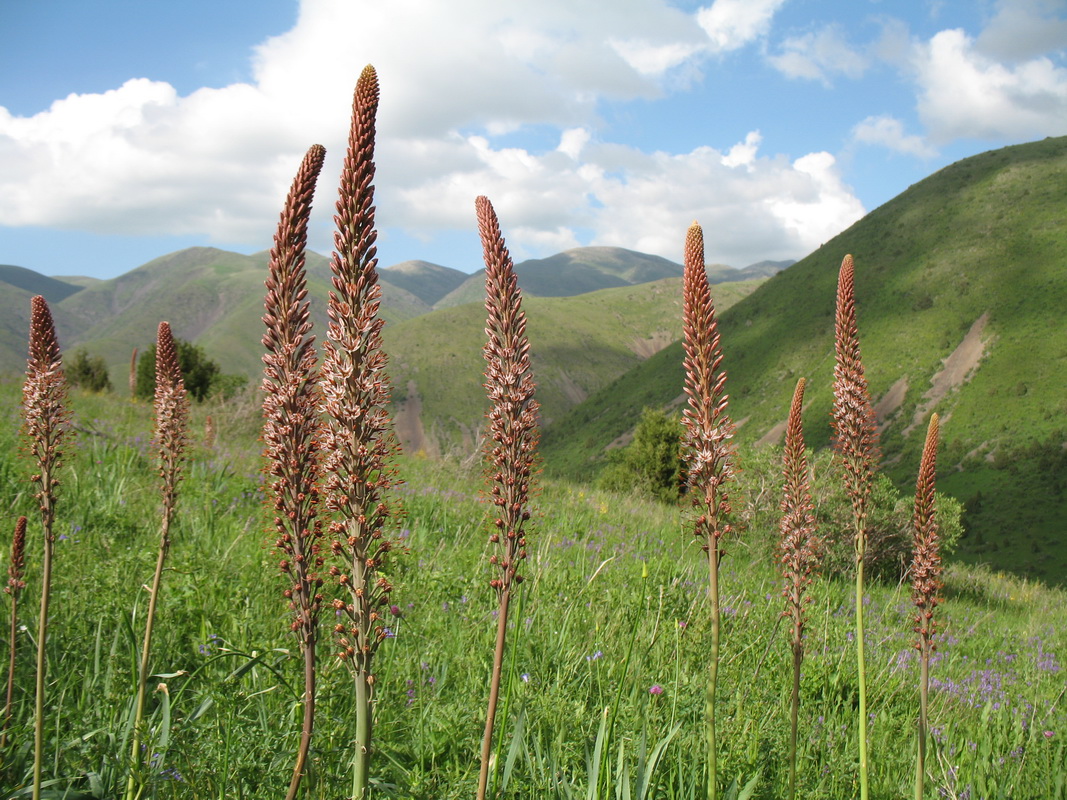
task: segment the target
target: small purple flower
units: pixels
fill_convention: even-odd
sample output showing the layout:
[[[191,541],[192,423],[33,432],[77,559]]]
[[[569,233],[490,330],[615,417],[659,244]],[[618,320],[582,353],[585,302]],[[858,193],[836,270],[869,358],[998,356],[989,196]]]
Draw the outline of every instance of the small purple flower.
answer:
[[[395,604],[390,606],[390,612],[393,616],[397,617],[401,617],[401,609]]]
[[[654,696],[660,696],[663,692],[663,687],[658,684],[654,684],[649,688],[649,693]]]
[[[523,673],[520,677],[523,683],[529,683],[531,678],[530,673]],[[1051,736],[1051,731],[1046,732],[1046,736]]]
[[[597,650],[591,655],[587,655],[586,660],[590,662],[600,659],[603,655],[602,650]]]
[[[1054,732],[1050,730],[1047,730],[1043,732],[1043,734],[1046,739],[1052,739],[1054,735]]]

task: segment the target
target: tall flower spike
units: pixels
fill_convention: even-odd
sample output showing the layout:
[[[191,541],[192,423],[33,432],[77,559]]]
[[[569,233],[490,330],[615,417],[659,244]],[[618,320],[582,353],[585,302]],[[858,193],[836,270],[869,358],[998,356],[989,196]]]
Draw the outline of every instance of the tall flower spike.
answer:
[[[23,578],[25,563],[25,538],[27,518],[21,515],[16,523],[11,550],[8,582],[3,591],[12,597],[9,639],[9,665],[5,704],[3,713],[2,730],[0,734],[0,754],[5,751],[7,740],[7,730],[10,722],[13,699],[14,678],[16,665],[18,623],[18,600],[21,590],[26,586]]]
[[[382,294],[377,275],[376,240],[373,199],[375,120],[379,97],[378,78],[372,66],[366,66],[357,82],[349,140],[337,205],[333,277],[328,308],[329,321],[322,380],[327,426],[323,439],[325,486],[328,506],[338,517],[330,527],[332,551],[340,563],[330,568],[350,598],[336,603],[342,619],[335,628],[340,657],[352,670],[356,700],[356,727],[352,798],[363,798],[368,784],[371,751],[373,687],[376,683],[371,664],[378,647],[389,635],[378,610],[388,605],[392,586],[382,571],[392,544],[383,531],[393,511],[385,495],[398,481],[390,462],[397,448],[387,407],[390,391],[381,339],[382,320],[378,314]]]
[[[44,553],[42,565],[40,613],[37,636],[37,663],[35,717],[35,753],[33,777],[33,800],[40,798],[44,748],[44,715],[46,676],[46,647],[52,564],[55,536],[54,531],[56,492],[59,483],[57,472],[61,462],[63,441],[69,430],[69,411],[66,405],[68,387],[62,369],[60,350],[51,313],[43,296],[34,296],[31,302],[31,320],[27,377],[23,391],[23,413],[30,452],[36,463],[37,471],[32,480],[38,487],[35,497],[38,502],[44,535]]]
[[[689,495],[697,514],[693,530],[708,558],[711,608],[711,647],[706,705],[708,744],[708,774],[707,797],[712,800],[717,796],[717,752],[715,707],[719,658],[721,612],[720,608],[719,567],[723,554],[720,540],[731,530],[725,516],[731,511],[725,485],[733,476],[733,452],[729,442],[733,435],[733,425],[727,412],[728,397],[724,392],[726,373],[720,368],[723,357],[714,309],[705,267],[702,229],[695,221],[688,230],[685,245],[683,288],[683,319],[685,386],[688,403],[683,413],[682,455],[687,469]]]
[[[485,386],[490,403],[489,420],[489,439],[486,454],[490,493],[497,515],[490,541],[499,551],[489,559],[495,571],[490,583],[498,595],[497,635],[485,730],[483,736],[479,782],[477,797],[481,800],[486,796],[494,724],[500,684],[509,605],[513,586],[523,580],[519,568],[526,555],[525,523],[531,517],[528,505],[536,457],[539,405],[534,399],[535,383],[531,368],[525,316],[512,260],[503,239],[496,214],[489,200],[482,195],[475,200],[486,271],[487,342],[483,350],[486,362]]]
[[[856,313],[853,257],[846,254],[840,268],[836,303],[833,425],[834,433],[833,444],[837,458],[843,469],[847,492],[851,500],[857,526],[866,526],[866,507],[872,487],[875,466],[880,457],[875,417],[861,358]],[[858,536],[857,548],[861,557],[866,543],[866,536]]]
[[[156,360],[156,385],[154,397],[155,423],[154,440],[159,456],[159,473],[161,480],[162,509],[159,547],[155,572],[150,592],[138,679],[131,750],[131,770],[128,778],[126,797],[131,800],[138,796],[139,768],[141,761],[142,722],[144,714],[153,630],[164,565],[170,544],[170,531],[174,516],[186,442],[189,408],[177,352],[169,323],[160,321],[157,331]]]
[[[921,800],[924,792],[930,657],[935,648],[933,638],[935,631],[934,609],[940,600],[942,565],[940,551],[939,531],[935,517],[935,496],[936,460],[939,431],[939,418],[935,413],[931,418],[925,440],[917,482],[913,520],[914,541],[911,568],[913,599],[917,608],[915,632],[919,635],[917,646],[920,652],[920,713],[918,725],[918,754],[916,774],[915,797]]]
[[[794,660],[791,718],[789,797],[795,797],[796,785],[796,754],[801,664],[803,659],[804,607],[810,599],[805,593],[817,564],[820,543],[815,534],[815,523],[801,416],[805,386],[805,380],[800,378],[795,389],[787,425],[784,459],[784,481],[779,558],[785,584],[783,595],[786,599],[786,611],[782,614],[792,621],[791,644]]]
[[[851,501],[856,565],[856,588],[855,607],[858,678],[858,734],[860,799],[868,800],[867,728],[863,598],[864,588],[864,566],[867,538],[867,504],[872,490],[875,465],[879,457],[874,412],[864,374],[859,345],[854,286],[854,267],[851,255],[846,255],[840,268],[836,304],[833,424],[835,458],[841,466],[846,489]]]
[[[306,289],[305,250],[312,199],[326,153],[322,145],[313,145],[306,153],[286,199],[270,255],[269,275],[266,281],[265,312],[263,399],[265,456],[269,475],[268,487],[273,507],[277,549],[282,554],[281,569],[289,584],[284,592],[293,615],[290,628],[297,633],[304,662],[303,720],[301,738],[287,799],[296,797],[304,772],[314,726],[318,621],[321,604],[319,568],[322,562],[319,543],[321,528],[317,515],[319,466],[317,439],[320,432],[317,363]]]

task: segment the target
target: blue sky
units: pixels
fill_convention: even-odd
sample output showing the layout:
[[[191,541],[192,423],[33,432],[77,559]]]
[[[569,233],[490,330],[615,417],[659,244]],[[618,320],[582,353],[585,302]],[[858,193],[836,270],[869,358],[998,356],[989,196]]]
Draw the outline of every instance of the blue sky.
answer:
[[[707,261],[742,266],[758,260],[801,257],[912,183],[962,157],[996,147],[1067,134],[1067,0],[853,0],[847,3],[812,0],[541,0],[537,4],[494,0],[251,0],[166,2],[41,0],[0,3],[0,260],[50,274],[113,277],[167,252],[198,244],[249,252],[268,248],[285,193],[306,147],[319,142],[329,150],[313,216],[311,248],[330,252],[331,216],[354,83],[364,64],[373,63],[380,76],[377,200],[382,265],[418,258],[470,271],[481,265],[472,201],[480,193],[492,198],[514,256],[525,259],[587,244],[623,246],[680,260],[685,230],[694,218],[705,227]]]

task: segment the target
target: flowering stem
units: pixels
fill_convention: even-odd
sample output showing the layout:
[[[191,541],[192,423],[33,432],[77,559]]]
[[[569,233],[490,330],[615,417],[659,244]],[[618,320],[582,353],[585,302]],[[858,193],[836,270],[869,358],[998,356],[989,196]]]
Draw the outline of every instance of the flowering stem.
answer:
[[[139,671],[133,728],[130,772],[127,783],[126,798],[132,800],[140,795],[137,786],[141,755],[142,724],[144,713],[154,622],[164,566],[170,543],[170,531],[174,515],[186,439],[186,427],[188,415],[188,402],[172,334],[168,322],[161,322],[158,327],[156,357],[155,421],[155,438],[159,453],[159,473],[162,479],[162,511],[159,550],[150,595]]]
[[[688,400],[683,416],[683,458],[686,462],[689,493],[697,513],[693,531],[707,555],[709,571],[711,612],[711,648],[706,706],[708,749],[707,797],[711,800],[717,797],[717,750],[715,705],[720,651],[721,621],[719,570],[724,553],[720,540],[732,530],[726,519],[731,509],[724,486],[733,476],[731,440],[734,427],[727,413],[727,396],[724,392],[726,373],[720,369],[723,356],[704,260],[703,231],[695,221],[688,230],[685,245],[683,288],[683,314],[685,390]]]
[[[487,342],[483,350],[486,362],[485,385],[491,405],[489,413],[489,445],[486,453],[491,487],[490,495],[499,515],[494,522],[496,531],[490,535],[490,543],[499,546],[503,554],[494,554],[489,562],[499,570],[489,583],[498,595],[498,622],[485,730],[483,736],[477,799],[484,800],[488,786],[494,724],[499,696],[508,613],[513,586],[523,579],[517,568],[527,555],[524,525],[531,515],[527,507],[538,436],[537,426],[538,404],[534,399],[535,384],[530,365],[525,316],[512,260],[504,243],[495,211],[487,198],[478,197],[476,207],[486,269]]]
[[[34,296],[31,302],[31,321],[27,377],[23,393],[23,411],[30,452],[36,460],[38,472],[31,480],[39,486],[36,496],[41,514],[44,537],[41,598],[37,646],[35,717],[35,747],[32,792],[33,800],[40,800],[44,747],[44,717],[46,678],[46,651],[48,616],[54,543],[55,491],[60,482],[56,476],[60,461],[62,440],[69,427],[69,413],[66,407],[67,384],[62,371],[60,350],[51,313],[43,296]]]

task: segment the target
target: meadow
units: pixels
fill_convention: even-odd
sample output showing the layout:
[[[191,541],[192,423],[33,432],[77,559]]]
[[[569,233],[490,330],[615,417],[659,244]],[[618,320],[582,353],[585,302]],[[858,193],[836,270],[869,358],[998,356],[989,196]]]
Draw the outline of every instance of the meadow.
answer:
[[[679,507],[544,478],[532,502],[527,575],[513,608],[492,784],[499,798],[690,798],[702,796],[706,767],[703,752],[709,617],[706,558],[685,528]],[[191,442],[157,624],[149,704],[145,798],[275,798],[287,783],[300,728],[301,654],[288,625],[263,491],[259,404],[252,392],[228,403],[194,405]],[[44,797],[107,798],[120,796],[129,768],[128,744],[143,620],[158,538],[159,498],[149,405],[76,391],[71,398],[77,435],[60,480],[50,637]],[[480,465],[400,458],[402,515],[395,524],[406,551],[392,559],[389,637],[378,650],[372,796],[404,798],[471,797],[478,777],[477,754],[496,623],[485,540],[492,525]],[[946,572],[942,624],[932,675],[929,798],[1067,798],[1064,592],[987,570],[951,563]],[[758,532],[739,529],[722,564],[723,646],[719,680],[719,773],[729,796],[769,798],[784,796],[791,663],[779,573],[747,544]],[[856,796],[856,672],[850,575],[815,581],[801,688],[798,793],[806,798]],[[866,592],[871,796],[906,797],[913,783],[918,689],[910,590],[905,583],[869,583]],[[39,536],[26,456],[20,454],[19,381],[0,384],[0,495],[6,532],[20,513],[31,519],[18,645],[14,712],[0,778],[5,798],[25,797],[33,747],[33,690]],[[317,725],[304,792],[308,798],[337,798],[346,790],[351,760],[351,678],[323,643]],[[209,414],[214,441],[203,441]]]

